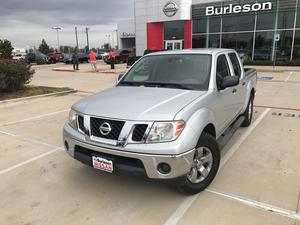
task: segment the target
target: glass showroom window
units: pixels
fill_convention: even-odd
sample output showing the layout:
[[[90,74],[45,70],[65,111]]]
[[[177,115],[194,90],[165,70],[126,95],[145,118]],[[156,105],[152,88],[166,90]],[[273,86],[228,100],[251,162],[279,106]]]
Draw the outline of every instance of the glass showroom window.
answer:
[[[165,22],[164,25],[164,39],[167,40],[183,40],[184,38],[184,21],[172,21],[168,22]]]
[[[206,43],[207,35],[193,35],[192,44],[192,48],[206,48]]]
[[[206,17],[202,17],[202,18],[195,20],[193,20],[193,32],[194,34],[199,33],[206,33],[207,31],[206,24],[207,26],[207,19]]]
[[[293,54],[293,59],[296,60],[300,60],[300,30],[297,30],[295,33],[294,45]]]
[[[272,31],[268,32],[257,32],[255,36],[255,43],[254,56],[254,60],[272,60],[272,54],[273,44],[274,32]]]
[[[225,48],[232,48],[236,50],[239,53],[240,57],[244,59],[245,60],[251,60],[252,58],[253,38],[254,33],[252,32],[248,32],[246,33],[237,33],[223,34],[222,37],[222,47]]]
[[[298,0],[297,14],[296,27],[296,28],[300,28],[300,1]]]
[[[208,20],[209,24],[209,28],[208,32],[211,33],[213,33],[220,32],[221,22],[221,17],[219,16],[212,16],[211,18],[210,16]]]
[[[296,0],[291,0],[285,1],[287,0],[282,0],[277,3],[279,3],[278,8],[278,16],[277,29],[293,29],[294,27],[295,10],[296,4]]]
[[[225,32],[247,31],[252,31],[254,30],[255,18],[255,14],[246,14],[242,15],[224,15],[222,18],[222,24],[223,26],[222,31]]]
[[[220,46],[220,34],[209,34],[208,47],[213,48],[219,48]]]
[[[256,30],[269,30],[274,29],[275,25],[276,14],[275,12],[271,13],[259,12],[261,13],[257,13],[257,21]]]
[[[290,60],[292,45],[293,31],[291,30],[287,30],[283,31],[277,32],[277,34],[280,34],[280,39],[277,43],[276,57],[276,61],[277,60],[285,61]]]

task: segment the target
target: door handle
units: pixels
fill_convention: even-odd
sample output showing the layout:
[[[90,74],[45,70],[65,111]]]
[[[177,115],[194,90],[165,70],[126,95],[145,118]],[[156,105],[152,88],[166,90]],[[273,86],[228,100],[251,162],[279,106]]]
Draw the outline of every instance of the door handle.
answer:
[[[238,90],[234,88],[232,91],[232,93],[236,93],[237,91]]]
[[[246,82],[243,82],[242,85],[245,86]]]

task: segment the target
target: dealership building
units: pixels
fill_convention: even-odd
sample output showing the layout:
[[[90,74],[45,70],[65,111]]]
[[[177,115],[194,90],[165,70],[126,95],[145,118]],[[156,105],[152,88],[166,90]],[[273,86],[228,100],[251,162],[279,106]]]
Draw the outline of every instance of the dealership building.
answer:
[[[128,48],[136,46],[136,55],[143,55],[144,49],[167,49],[172,50],[190,48],[231,48],[235,49],[247,60],[290,60],[300,60],[300,0],[235,0],[229,1],[193,0],[135,0],[134,7],[134,18],[129,20],[121,21],[118,24],[118,43],[121,48]]]

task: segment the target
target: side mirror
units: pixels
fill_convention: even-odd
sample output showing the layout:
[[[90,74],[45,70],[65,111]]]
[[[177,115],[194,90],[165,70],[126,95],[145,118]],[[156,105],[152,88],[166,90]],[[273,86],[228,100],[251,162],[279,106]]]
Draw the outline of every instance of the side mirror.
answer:
[[[226,88],[235,86],[239,84],[239,77],[237,76],[227,76],[225,77],[224,77],[220,87],[222,89],[220,90],[226,89]]]
[[[120,81],[120,80],[123,76],[125,74],[121,73],[123,74],[119,74],[118,77],[118,81]]]

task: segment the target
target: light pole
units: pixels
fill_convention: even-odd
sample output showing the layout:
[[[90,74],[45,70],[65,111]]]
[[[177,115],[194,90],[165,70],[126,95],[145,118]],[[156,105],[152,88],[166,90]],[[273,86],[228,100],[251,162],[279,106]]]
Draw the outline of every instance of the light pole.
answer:
[[[59,37],[59,30],[63,29],[61,27],[57,27],[55,26],[51,28],[57,31],[57,39],[58,49],[58,53],[60,50]]]
[[[109,33],[108,35],[104,35],[108,38],[108,43],[111,48],[112,48],[110,39],[111,35]]]
[[[88,32],[90,28],[88,27],[86,27],[86,31],[84,32],[86,32],[87,42],[87,51],[89,51],[89,39]]]
[[[75,30],[76,42],[77,52],[79,50],[78,41],[77,27],[76,25]]]
[[[117,29],[113,31],[117,32],[116,33],[117,43],[117,49],[119,49],[119,41],[118,30]]]

